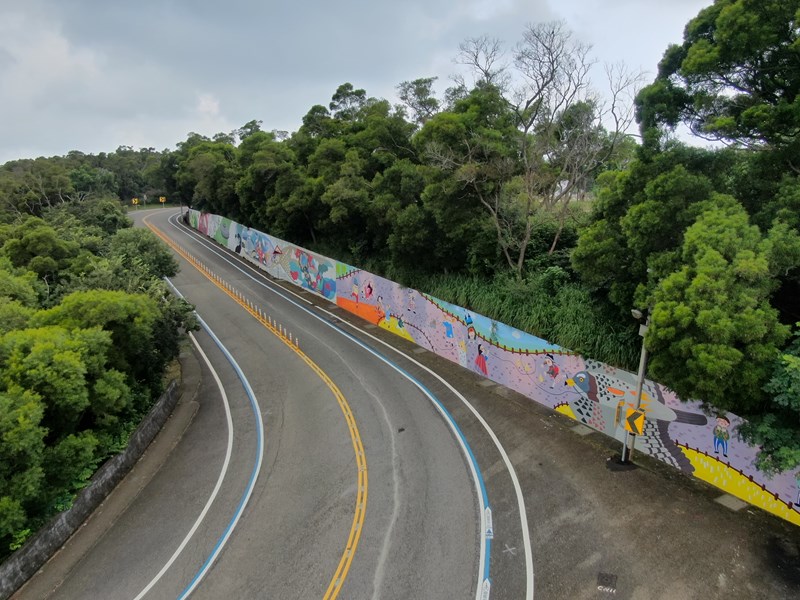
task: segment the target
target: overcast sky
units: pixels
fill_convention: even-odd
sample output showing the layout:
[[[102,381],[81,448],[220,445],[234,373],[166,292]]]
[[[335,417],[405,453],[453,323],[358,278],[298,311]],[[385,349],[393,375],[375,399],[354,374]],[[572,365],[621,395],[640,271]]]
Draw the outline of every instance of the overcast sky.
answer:
[[[263,120],[263,129],[296,130],[313,104],[327,105],[338,84],[349,82],[373,96],[396,102],[395,86],[402,81],[438,75],[437,90],[441,94],[458,68],[453,62],[460,41],[484,34],[503,40],[509,48],[520,40],[525,24],[563,19],[581,40],[593,45],[593,55],[602,62],[620,62],[648,72],[647,81],[652,80],[660,57],[670,43],[680,43],[685,23],[713,0],[338,0],[283,0],[0,0],[0,163],[17,158],[60,155],[74,149],[88,152],[112,151],[120,146],[172,148],[191,131],[209,135],[230,131],[252,119]]]

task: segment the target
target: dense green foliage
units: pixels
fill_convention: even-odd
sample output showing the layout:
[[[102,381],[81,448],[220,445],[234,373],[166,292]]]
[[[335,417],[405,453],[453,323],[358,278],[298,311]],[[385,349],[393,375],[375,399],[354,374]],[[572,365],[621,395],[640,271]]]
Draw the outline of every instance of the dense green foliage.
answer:
[[[328,104],[311,106],[296,133],[262,131],[258,120],[212,138],[192,133],[173,150],[120,148],[114,153],[16,161],[0,167],[0,213],[10,216],[56,214],[84,225],[59,232],[52,221],[32,221],[23,229],[0,229],[9,273],[0,276],[0,291],[8,296],[2,327],[65,325],[127,333],[109,323],[128,318],[124,302],[114,311],[98,296],[96,321],[88,320],[87,298],[66,294],[98,288],[137,292],[151,287],[139,273],[169,274],[171,266],[152,243],[131,230],[117,233],[114,212],[76,201],[114,194],[123,202],[166,195],[170,201],[219,214],[469,308],[595,358],[632,369],[640,346],[630,309],[647,310],[652,320],[646,342],[651,352],[650,374],[684,397],[702,400],[709,413],[732,411],[751,421],[740,433],[761,448],[760,464],[769,471],[791,468],[800,461],[800,408],[796,401],[797,343],[787,348],[791,325],[800,320],[800,172],[796,163],[800,124],[799,0],[717,0],[687,25],[682,44],[667,48],[655,81],[641,90],[634,101],[643,143],[625,136],[625,97],[637,80],[623,70],[610,69],[610,102],[591,89],[589,51],[560,23],[528,26],[507,60],[500,42],[483,37],[466,40],[457,59],[473,76],[436,97],[433,78],[420,78],[397,86],[402,105],[394,106],[346,83],[337,88]],[[678,125],[726,145],[715,150],[690,147],[673,137]],[[127,357],[107,351],[108,368],[125,373]],[[154,321],[165,340],[177,316]]]
[[[798,35],[800,1],[717,0],[686,25],[683,43],[666,50],[655,81],[640,92],[636,101],[644,142],[636,161],[625,172],[606,176],[600,187],[593,223],[584,231],[571,260],[584,281],[624,312],[632,305],[651,310],[652,322],[646,342],[652,352],[651,373],[683,396],[701,399],[710,412],[733,411],[750,421],[738,431],[742,438],[760,447],[759,466],[769,473],[800,465],[800,414],[795,377],[796,344],[782,351],[791,324],[800,319],[800,183],[796,161],[800,123],[800,39]],[[703,138],[725,142],[725,150],[688,149],[669,136],[681,124]]]
[[[162,372],[177,354],[180,328],[193,326],[188,304],[168,294],[161,276],[174,274],[178,263],[148,230],[133,229],[118,200],[84,194],[59,201],[55,207],[36,202],[25,206],[39,215],[23,217],[20,211],[8,211],[5,224],[0,224],[0,557],[16,547],[54,512],[68,507],[75,492],[83,487],[102,461],[124,448],[127,439],[162,389]]]

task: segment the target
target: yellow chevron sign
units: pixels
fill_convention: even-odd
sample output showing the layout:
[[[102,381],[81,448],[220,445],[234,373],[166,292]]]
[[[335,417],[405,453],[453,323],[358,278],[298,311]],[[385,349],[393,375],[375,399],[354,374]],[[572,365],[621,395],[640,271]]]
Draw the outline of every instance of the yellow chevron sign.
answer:
[[[642,435],[644,428],[645,414],[643,411],[635,409],[627,409],[624,424],[626,430],[635,435]]]

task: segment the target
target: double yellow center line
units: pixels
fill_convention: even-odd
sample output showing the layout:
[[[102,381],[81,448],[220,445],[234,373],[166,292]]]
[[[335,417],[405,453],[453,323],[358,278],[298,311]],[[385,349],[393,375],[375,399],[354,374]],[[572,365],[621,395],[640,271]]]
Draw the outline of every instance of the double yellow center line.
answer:
[[[358,428],[349,405],[342,393],[326,373],[298,347],[297,343],[288,336],[260,309],[229,284],[155,227],[145,217],[144,222],[156,235],[255,318],[263,326],[277,337],[305,362],[323,381],[336,398],[348,426],[355,454],[358,484],[354,516],[346,546],[333,576],[322,600],[334,600],[340,592],[350,568],[362,532],[366,511],[368,488],[368,477],[365,453]]]

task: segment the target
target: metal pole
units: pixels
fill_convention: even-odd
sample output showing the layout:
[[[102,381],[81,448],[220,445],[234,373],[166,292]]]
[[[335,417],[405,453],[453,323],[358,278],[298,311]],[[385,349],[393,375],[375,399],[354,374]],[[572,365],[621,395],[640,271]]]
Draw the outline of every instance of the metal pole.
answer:
[[[650,320],[648,316],[645,324],[639,326],[639,333],[642,338],[642,342],[639,367],[637,377],[636,407],[637,411],[641,407],[641,403],[645,373],[648,355],[644,341],[644,337],[648,328]],[[623,463],[630,461],[633,455],[636,436],[626,430],[625,440],[623,445],[621,461]]]

